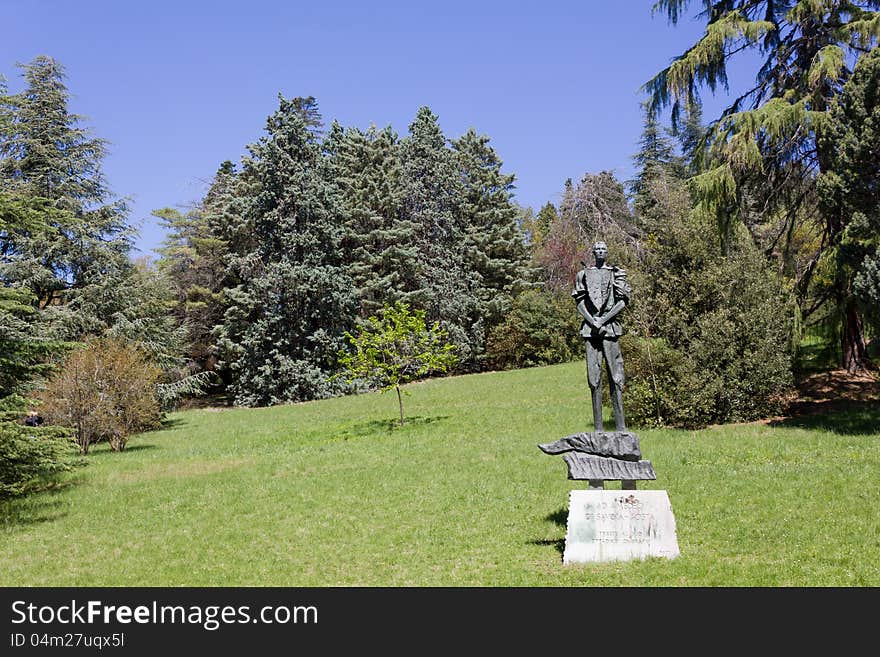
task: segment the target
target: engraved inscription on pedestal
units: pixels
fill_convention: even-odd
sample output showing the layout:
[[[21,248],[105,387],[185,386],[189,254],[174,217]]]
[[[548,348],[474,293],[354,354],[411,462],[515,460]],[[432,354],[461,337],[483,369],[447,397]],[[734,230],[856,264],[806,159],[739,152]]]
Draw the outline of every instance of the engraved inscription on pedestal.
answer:
[[[668,496],[665,490],[618,491],[614,490],[574,490],[570,492],[569,511],[563,563],[598,562],[637,559],[652,557],[676,558],[679,554],[675,522]]]

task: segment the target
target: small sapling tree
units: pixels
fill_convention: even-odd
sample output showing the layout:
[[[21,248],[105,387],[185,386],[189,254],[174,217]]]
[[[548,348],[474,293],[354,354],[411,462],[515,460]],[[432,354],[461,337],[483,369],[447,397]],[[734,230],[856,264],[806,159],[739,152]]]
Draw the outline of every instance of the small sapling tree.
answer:
[[[360,380],[382,388],[382,392],[395,389],[398,397],[401,427],[405,422],[401,385],[407,383],[431,373],[445,372],[457,363],[456,346],[446,342],[447,334],[436,321],[429,329],[425,321],[425,310],[410,310],[408,304],[398,301],[394,306],[384,305],[379,317],[371,316],[364,323],[356,335],[345,333],[352,349],[340,352],[339,361],[343,369],[342,373],[350,383]]]

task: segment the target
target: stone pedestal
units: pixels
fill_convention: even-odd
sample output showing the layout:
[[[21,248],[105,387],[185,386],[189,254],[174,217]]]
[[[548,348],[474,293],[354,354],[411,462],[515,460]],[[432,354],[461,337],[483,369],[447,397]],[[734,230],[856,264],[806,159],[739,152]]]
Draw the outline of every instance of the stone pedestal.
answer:
[[[563,563],[594,562],[640,559],[652,556],[674,558],[679,555],[674,516],[666,490],[636,490],[637,480],[655,480],[656,476],[650,462],[641,458],[638,436],[630,431],[598,432],[573,434],[552,442],[537,445],[543,453],[554,455],[561,454],[568,468],[568,479],[589,481],[589,490],[571,490]],[[621,480],[621,490],[605,490],[606,480]]]
[[[652,557],[676,558],[679,554],[675,522],[668,496],[665,490],[590,490],[571,490],[563,564],[641,559]]]

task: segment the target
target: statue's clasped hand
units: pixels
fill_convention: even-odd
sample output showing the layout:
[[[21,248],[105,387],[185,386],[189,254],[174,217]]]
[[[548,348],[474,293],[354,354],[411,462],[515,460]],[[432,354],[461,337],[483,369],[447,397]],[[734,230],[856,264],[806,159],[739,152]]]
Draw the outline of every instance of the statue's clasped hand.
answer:
[[[593,322],[586,321],[583,325],[580,332],[582,337],[586,338],[593,337],[609,337],[611,334],[608,327],[604,325],[605,319],[600,317],[601,318],[594,318]]]

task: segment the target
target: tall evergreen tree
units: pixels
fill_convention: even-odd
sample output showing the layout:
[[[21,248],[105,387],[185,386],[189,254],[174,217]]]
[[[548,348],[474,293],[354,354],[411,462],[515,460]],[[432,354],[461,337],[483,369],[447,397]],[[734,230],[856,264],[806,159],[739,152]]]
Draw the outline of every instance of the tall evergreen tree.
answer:
[[[38,226],[19,226],[7,232],[3,244],[3,260],[0,276],[6,285],[26,287],[33,292],[38,306],[55,317],[60,337],[71,339],[103,330],[125,291],[119,283],[132,269],[127,258],[135,232],[126,223],[127,208],[123,200],[111,200],[101,169],[107,146],[103,140],[91,137],[80,125],[82,117],[69,113],[63,67],[50,57],[40,56],[23,67],[26,86],[21,93],[4,96],[5,131],[0,134],[0,194],[44,207]]]
[[[873,322],[875,330],[880,328],[880,49],[875,49],[859,62],[841,94],[834,102],[818,146],[831,154],[829,170],[822,173],[818,182],[819,195],[824,214],[835,222],[846,227],[839,243],[826,252],[824,261],[818,266],[824,275],[816,276],[819,295],[830,290],[845,290],[847,294],[841,311],[848,314],[860,311],[855,317],[842,322],[845,329],[858,325],[862,313]],[[860,362],[870,363],[866,345],[860,332],[852,336],[842,336],[843,344],[855,344],[853,356]],[[844,366],[851,370],[854,364],[844,360]]]
[[[341,200],[329,174],[319,140],[303,119],[298,100],[280,98],[280,108],[267,119],[266,136],[250,146],[237,179],[233,208],[241,211],[240,220],[248,227],[252,240],[248,250],[231,253],[230,269],[241,283],[225,291],[230,304],[218,333],[223,358],[232,375],[231,391],[238,405],[263,405],[328,396],[334,392],[330,377],[346,330],[351,328],[356,312],[356,292],[345,268],[341,244],[344,231]]]
[[[713,124],[706,153],[705,171],[693,180],[704,209],[715,216],[724,245],[735,218],[749,214],[756,203],[767,214],[775,214],[781,224],[774,233],[790,240],[797,232],[794,224],[807,214],[798,210],[816,205],[815,176],[830,170],[833,151],[822,147],[821,135],[828,111],[850,74],[852,63],[876,46],[880,21],[879,1],[706,0],[701,16],[707,21],[706,35],[646,84],[654,109],[671,104],[674,121],[682,105],[699,99],[701,87],[727,86],[727,66],[734,55],[752,49],[763,58],[754,86],[734,101]],[[858,309],[848,304],[849,295],[842,278],[829,299],[838,310],[844,338],[842,361],[852,372],[866,366],[860,346],[864,341]],[[805,297],[823,250],[839,246],[847,228],[835,213],[820,215],[821,233],[817,241],[820,246],[797,281],[804,315],[817,309]],[[691,0],[660,0],[654,7],[665,12],[673,24],[681,19]]]
[[[418,223],[420,232],[419,237],[427,252],[443,258],[458,235],[460,227],[455,212],[461,189],[455,162],[437,118],[428,107],[421,107],[409,128],[409,134],[401,142],[401,172],[402,204],[405,215]]]
[[[158,366],[166,372],[175,372],[184,366],[187,334],[186,326],[179,325],[171,312],[174,301],[175,292],[169,277],[145,256],[135,261],[133,271],[125,280],[128,292],[119,308],[113,315],[107,332],[109,336],[128,343],[137,343],[143,352]]]
[[[217,240],[217,244],[207,241],[206,246],[210,252],[207,263],[213,268],[215,258],[226,263],[228,254],[241,254],[253,251],[257,248],[259,239],[252,231],[252,224],[245,210],[246,197],[239,193],[251,183],[252,171],[238,171],[233,163],[227,160],[221,164],[209,188],[198,209],[205,227],[198,230],[200,240],[204,231],[206,240]],[[234,287],[241,282],[233,268],[226,265],[218,276],[223,282],[223,287]]]
[[[397,136],[390,127],[379,130],[373,125],[365,132],[355,128],[342,129],[335,121],[327,138],[333,145],[328,147],[336,180],[342,194],[347,227],[345,245],[348,262],[348,271],[360,296],[360,317],[364,319],[377,313],[385,306],[400,301],[408,302],[418,291],[421,263],[417,242],[418,224],[401,214],[400,167]]]
[[[707,133],[707,129],[703,121],[702,105],[696,100],[686,103],[684,119],[678,123],[673,133],[678,141],[681,152],[681,158],[680,173],[685,176],[693,176],[700,173],[700,168],[706,160],[705,144]]]
[[[313,96],[306,97],[296,97],[289,100],[293,110],[299,115],[306,128],[314,137],[318,137],[322,133],[323,125],[323,119],[320,113],[317,101]],[[279,93],[279,101],[284,102],[283,98]]]
[[[32,296],[28,290],[20,288],[1,287],[0,292],[0,410],[18,405],[10,397],[14,395],[21,395],[27,392],[27,387],[32,379],[51,370],[53,357],[63,352],[64,344],[48,337],[45,325],[39,312],[34,306]]]
[[[409,134],[401,142],[401,209],[403,218],[418,225],[416,240],[422,262],[412,298],[414,305],[426,309],[429,322],[439,321],[455,345],[463,368],[474,367],[480,355],[484,338],[484,326],[471,320],[479,315],[479,302],[472,290],[461,246],[464,229],[457,211],[463,188],[452,151],[448,148],[437,118],[427,107],[421,107],[409,128]]]
[[[224,220],[224,207],[229,203],[231,179],[234,175],[234,166],[227,160],[218,170],[205,196],[199,204],[185,212],[166,207],[152,213],[163,222],[167,230],[166,238],[160,250],[159,268],[170,280],[176,292],[171,311],[178,327],[184,327],[188,334],[186,350],[190,369],[197,371],[214,371],[217,359],[217,349],[213,331],[221,322],[225,308],[223,290],[229,283],[226,273],[229,244],[220,234],[222,230],[211,222]]]
[[[558,219],[558,212],[556,208],[549,200],[538,212],[534,219],[533,223],[528,229],[529,245],[533,252],[535,248],[539,246],[547,236],[550,226],[554,224]]]
[[[517,208],[512,199],[515,176],[501,172],[502,162],[489,143],[489,138],[471,129],[452,144],[456,157],[463,190],[458,211],[463,230],[460,248],[464,249],[464,263],[470,279],[472,292],[480,302],[479,315],[475,320],[483,323],[488,330],[500,322],[503,315],[511,309],[513,298],[528,285],[530,275],[525,237],[517,221]]]
[[[571,203],[574,201],[574,185],[571,178],[567,178],[564,183],[562,196],[558,212],[559,216],[567,215],[572,213]]]
[[[70,467],[67,458],[68,447],[66,437],[51,429],[24,427],[19,423],[27,407],[34,379],[51,372],[53,361],[69,346],[55,338],[44,313],[37,308],[38,300],[34,292],[15,278],[21,275],[22,243],[26,237],[37,239],[44,234],[50,221],[64,218],[67,213],[54,207],[49,199],[35,195],[22,184],[15,184],[8,172],[0,174],[0,327],[0,499],[33,490],[40,482],[47,482],[51,476]],[[4,78],[0,75],[0,167],[13,168],[9,161],[13,156],[6,151],[17,137],[20,97],[9,96]]]
[[[670,175],[674,162],[673,146],[660,123],[655,112],[650,111],[647,103],[643,103],[644,123],[641,137],[639,143],[639,149],[633,158],[636,169],[636,176],[629,184],[629,191],[634,200],[634,206],[637,218],[645,215],[650,208],[644,207],[652,202],[647,192],[647,185],[650,180]]]

